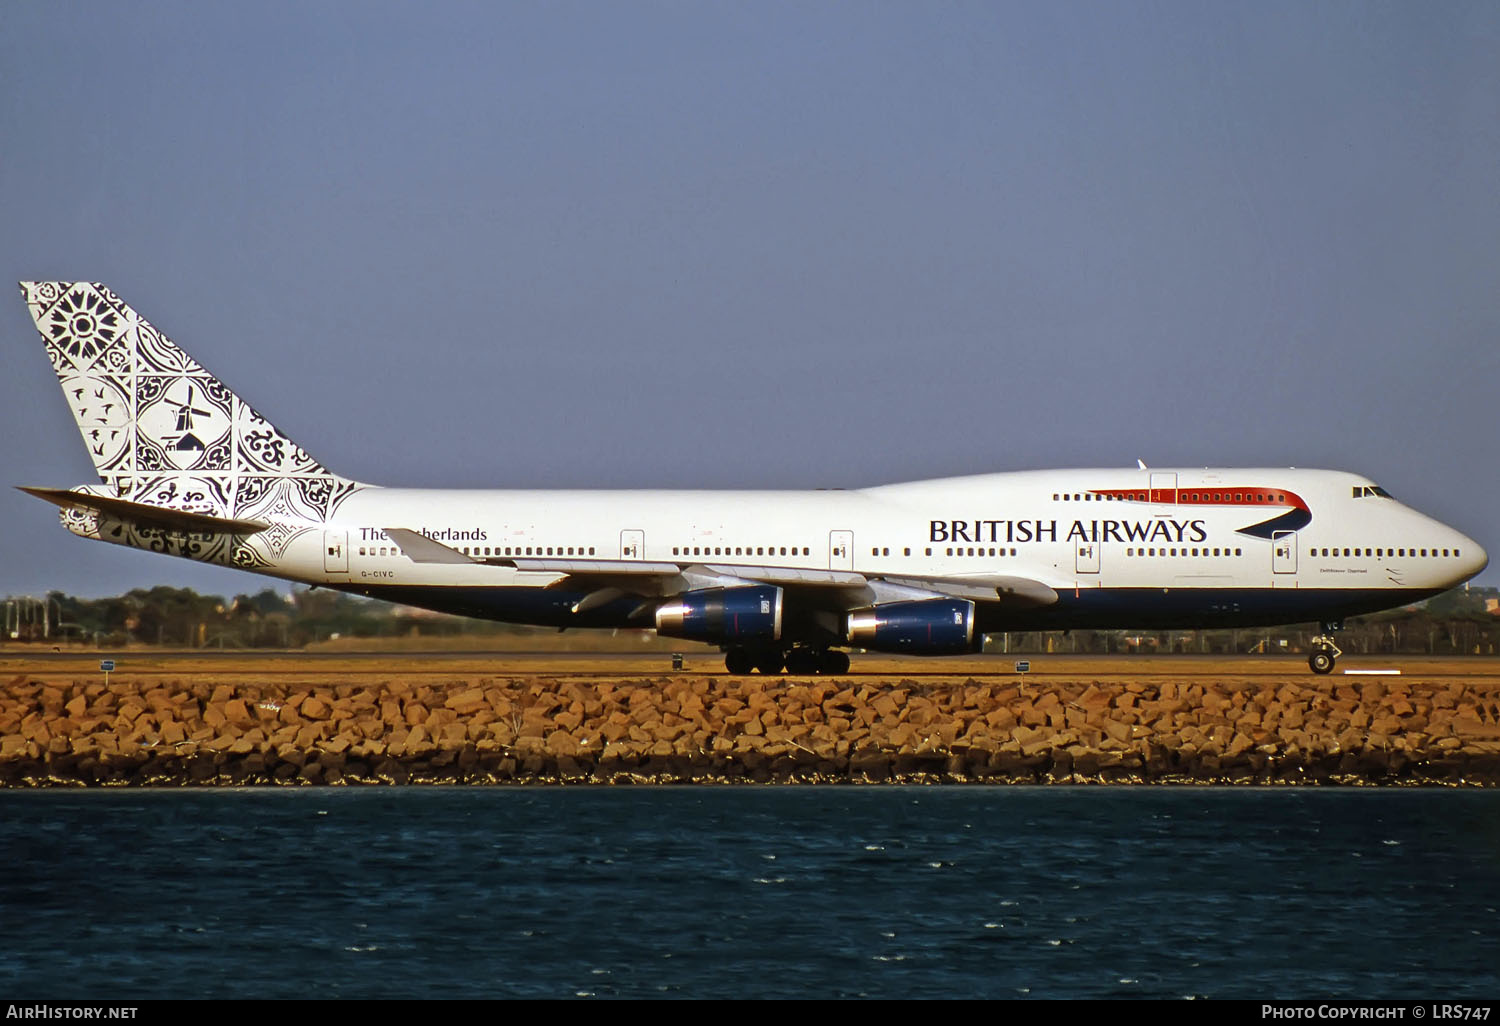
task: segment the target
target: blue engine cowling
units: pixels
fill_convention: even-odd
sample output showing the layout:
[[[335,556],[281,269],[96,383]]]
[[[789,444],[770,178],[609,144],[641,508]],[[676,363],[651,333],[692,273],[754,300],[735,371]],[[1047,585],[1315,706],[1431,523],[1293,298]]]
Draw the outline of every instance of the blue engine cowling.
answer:
[[[965,600],[933,599],[888,603],[851,611],[847,621],[847,638],[850,643],[869,650],[931,655],[964,653],[975,650],[974,602]]]
[[[729,641],[775,641],[780,639],[782,627],[783,593],[780,587],[767,585],[732,588],[715,588],[690,591],[664,603],[656,610],[656,629],[661,635],[714,643]]]

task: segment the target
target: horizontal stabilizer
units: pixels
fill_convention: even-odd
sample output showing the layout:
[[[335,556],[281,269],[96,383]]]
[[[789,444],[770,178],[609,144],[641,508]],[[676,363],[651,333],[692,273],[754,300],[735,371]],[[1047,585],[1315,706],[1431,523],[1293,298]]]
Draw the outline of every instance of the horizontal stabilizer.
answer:
[[[85,509],[130,521],[143,527],[156,527],[193,533],[252,534],[271,526],[263,521],[230,518],[151,505],[128,500],[61,489],[21,487],[22,491],[66,509]]]
[[[396,543],[407,557],[416,563],[462,564],[483,562],[427,537],[418,532],[402,528],[386,527],[384,531],[388,538]]]

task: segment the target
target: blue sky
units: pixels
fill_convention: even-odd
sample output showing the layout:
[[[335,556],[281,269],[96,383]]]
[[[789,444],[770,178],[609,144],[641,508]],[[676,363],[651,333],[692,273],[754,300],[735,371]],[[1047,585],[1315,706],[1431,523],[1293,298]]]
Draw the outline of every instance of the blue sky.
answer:
[[[0,34],[0,254],[5,277],[102,280],[336,472],[368,481],[418,486],[849,487],[915,478],[1050,466],[1291,465],[1354,469],[1499,552],[1500,483],[1491,460],[1500,327],[1500,7],[1492,3],[775,3],[36,3],[8,4]],[[80,541],[60,529],[52,509],[8,487],[1,494],[0,593],[106,593],[163,582],[230,594],[262,586],[255,577]],[[0,376],[5,485],[89,482],[91,469],[18,293],[0,309],[8,372]]]

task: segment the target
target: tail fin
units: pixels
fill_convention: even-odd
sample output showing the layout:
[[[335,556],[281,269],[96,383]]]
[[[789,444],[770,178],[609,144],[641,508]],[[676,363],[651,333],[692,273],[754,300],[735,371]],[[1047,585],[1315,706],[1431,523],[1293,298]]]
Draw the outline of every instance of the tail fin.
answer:
[[[105,287],[97,283],[23,282],[21,288],[100,478],[118,498],[157,507],[241,520],[323,522],[358,485],[331,473]]]

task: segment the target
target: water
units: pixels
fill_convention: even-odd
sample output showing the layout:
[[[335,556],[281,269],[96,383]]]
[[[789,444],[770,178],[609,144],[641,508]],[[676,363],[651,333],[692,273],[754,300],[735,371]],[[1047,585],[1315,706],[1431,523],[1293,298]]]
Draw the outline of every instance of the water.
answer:
[[[199,997],[869,996],[874,997],[1494,997],[1500,953],[1500,792],[1429,790],[797,787],[202,790],[0,793],[1,990],[16,999]]]

